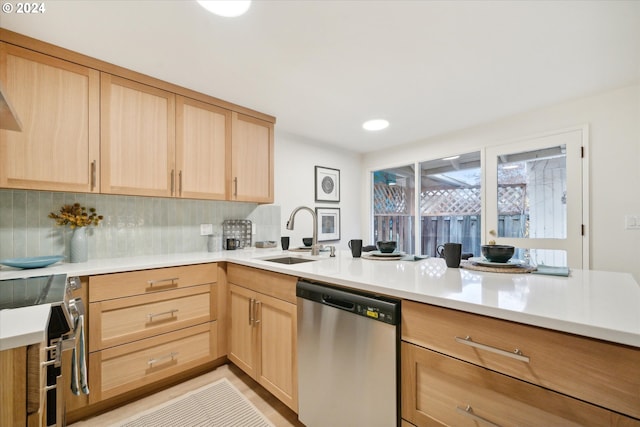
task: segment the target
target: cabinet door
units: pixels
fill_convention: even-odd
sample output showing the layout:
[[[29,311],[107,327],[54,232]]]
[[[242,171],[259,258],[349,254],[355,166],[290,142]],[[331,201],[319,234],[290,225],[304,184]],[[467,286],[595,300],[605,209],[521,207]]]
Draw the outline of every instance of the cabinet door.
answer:
[[[257,315],[256,324],[258,328],[258,346],[259,352],[258,361],[259,365],[258,374],[258,382],[293,410],[297,412],[297,314],[295,305],[263,294],[257,294]]]
[[[22,132],[0,130],[0,187],[77,192],[98,192],[97,171],[99,164],[99,71],[0,42],[0,79],[5,89],[5,96],[9,99],[22,123]]]
[[[253,378],[256,378],[256,359],[255,348],[256,334],[252,319],[255,316],[254,305],[255,292],[246,289],[232,284],[229,284],[229,314],[230,318],[229,339],[229,351],[228,356],[230,360]]]
[[[104,73],[101,74],[101,137],[102,193],[165,197],[174,196],[175,189],[175,94]]]
[[[26,410],[27,383],[26,379],[27,365],[27,347],[23,346],[7,350],[0,351],[0,373],[2,377],[0,384],[0,425],[26,425]]]
[[[218,200],[224,200],[226,196],[226,185],[227,153],[231,138],[231,111],[181,96],[176,97],[176,158],[177,180],[177,193],[178,197]]]
[[[248,201],[260,203],[273,203],[273,124],[248,116],[233,112],[233,118],[232,137],[230,190],[231,200],[242,201]]]

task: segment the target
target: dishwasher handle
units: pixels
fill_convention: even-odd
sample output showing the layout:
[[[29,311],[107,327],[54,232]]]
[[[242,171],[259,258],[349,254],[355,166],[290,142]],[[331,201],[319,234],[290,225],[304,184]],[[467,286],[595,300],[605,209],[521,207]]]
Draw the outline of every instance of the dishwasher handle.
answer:
[[[354,312],[356,308],[356,303],[342,299],[336,298],[330,295],[324,294],[322,297],[322,303],[326,305],[341,309],[352,312]]]
[[[352,290],[330,286],[326,284],[301,279],[297,281],[296,291],[296,295],[299,301],[297,307],[301,307],[303,300],[313,301],[312,302],[348,312],[358,316],[362,316],[377,321],[393,325],[399,325],[400,319],[400,306],[401,304],[399,300],[373,294],[366,294],[362,291]]]

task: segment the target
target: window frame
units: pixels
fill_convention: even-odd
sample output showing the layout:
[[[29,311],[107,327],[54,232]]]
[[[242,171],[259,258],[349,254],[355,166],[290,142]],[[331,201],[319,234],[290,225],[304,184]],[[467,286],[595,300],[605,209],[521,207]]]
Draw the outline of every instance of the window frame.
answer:
[[[589,268],[590,262],[589,249],[590,245],[589,208],[589,165],[588,156],[589,128],[588,124],[579,125],[526,136],[476,147],[469,147],[465,150],[458,149],[454,152],[439,152],[437,157],[410,162],[401,162],[368,169],[367,173],[369,189],[369,201],[368,205],[369,215],[368,231],[369,237],[373,241],[374,232],[373,227],[374,220],[373,191],[374,172],[414,164],[414,180],[416,188],[414,192],[414,233],[413,252],[417,254],[421,253],[422,229],[420,225],[420,194],[422,190],[420,175],[422,163],[441,158],[457,155],[463,152],[480,151],[482,196],[481,221],[481,241],[485,244],[496,237],[488,235],[487,218],[488,189],[487,174],[487,152],[491,152],[498,147],[516,146],[520,143],[570,132],[579,131],[581,152],[580,163],[580,179],[581,189],[577,190],[581,197],[580,208],[582,226],[581,243],[581,254],[567,255],[568,265],[574,268]],[[568,227],[574,226],[575,222],[568,216],[567,221]],[[508,245],[507,238],[497,238]],[[570,259],[579,259],[579,262],[571,262]]]

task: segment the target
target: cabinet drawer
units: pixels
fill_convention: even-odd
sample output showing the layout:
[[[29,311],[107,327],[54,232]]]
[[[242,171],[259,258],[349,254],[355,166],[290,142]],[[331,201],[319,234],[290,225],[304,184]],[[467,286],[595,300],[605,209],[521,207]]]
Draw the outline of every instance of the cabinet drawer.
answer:
[[[228,276],[228,282],[283,300],[296,304],[296,287],[297,277],[254,268],[246,267],[233,264],[228,264],[227,268]]]
[[[89,301],[93,302],[136,295],[146,294],[154,292],[186,287],[203,284],[213,283],[217,281],[217,264],[205,264],[146,270],[91,276],[89,284]]]
[[[634,348],[478,315],[403,300],[402,315],[402,334],[403,340],[512,376],[543,386],[640,419],[640,349]],[[516,349],[529,360],[514,357]],[[499,354],[489,350],[485,346],[506,351]],[[468,336],[473,342],[463,341]],[[469,344],[483,344],[479,347]]]
[[[640,421],[629,418],[587,403],[453,358],[403,342],[402,347],[402,417],[419,426],[442,425],[475,427],[479,425],[517,426],[599,426],[640,426]]]
[[[213,360],[216,354],[217,330],[217,322],[211,322],[119,346],[96,352],[90,354],[91,404],[152,383]]]
[[[187,327],[215,320],[211,307],[210,290],[211,285],[200,285],[192,287],[110,300],[102,301],[90,304],[90,351],[95,351]]]

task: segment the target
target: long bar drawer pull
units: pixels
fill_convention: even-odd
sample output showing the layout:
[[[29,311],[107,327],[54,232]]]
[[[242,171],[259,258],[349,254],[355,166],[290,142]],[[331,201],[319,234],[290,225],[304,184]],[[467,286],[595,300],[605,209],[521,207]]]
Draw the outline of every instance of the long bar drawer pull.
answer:
[[[150,322],[154,320],[154,317],[160,316],[169,315],[174,319],[175,319],[174,314],[178,312],[180,310],[176,309],[172,309],[164,312],[158,313],[151,313],[147,315],[149,323]]]
[[[167,359],[171,359],[173,361],[175,358],[179,353],[177,352],[171,352],[169,354],[148,360],[147,364],[151,367],[153,367],[153,365],[159,362]]]
[[[491,352],[515,359],[521,361],[528,363],[530,362],[530,358],[522,354],[521,350],[516,349],[512,352],[504,350],[498,348],[475,342],[474,342],[470,336],[463,338],[456,336],[455,339],[456,342]]]
[[[500,427],[500,426],[484,418],[477,415],[473,412],[473,408],[469,405],[467,405],[466,408],[456,407],[456,412],[457,412],[463,415],[488,426],[495,427]]]
[[[147,283],[149,287],[153,287],[154,285],[169,286],[177,286],[177,283],[174,283],[180,278],[178,277],[175,277],[171,278],[162,279],[154,280],[148,280]],[[166,282],[172,282],[167,284],[162,284]]]

